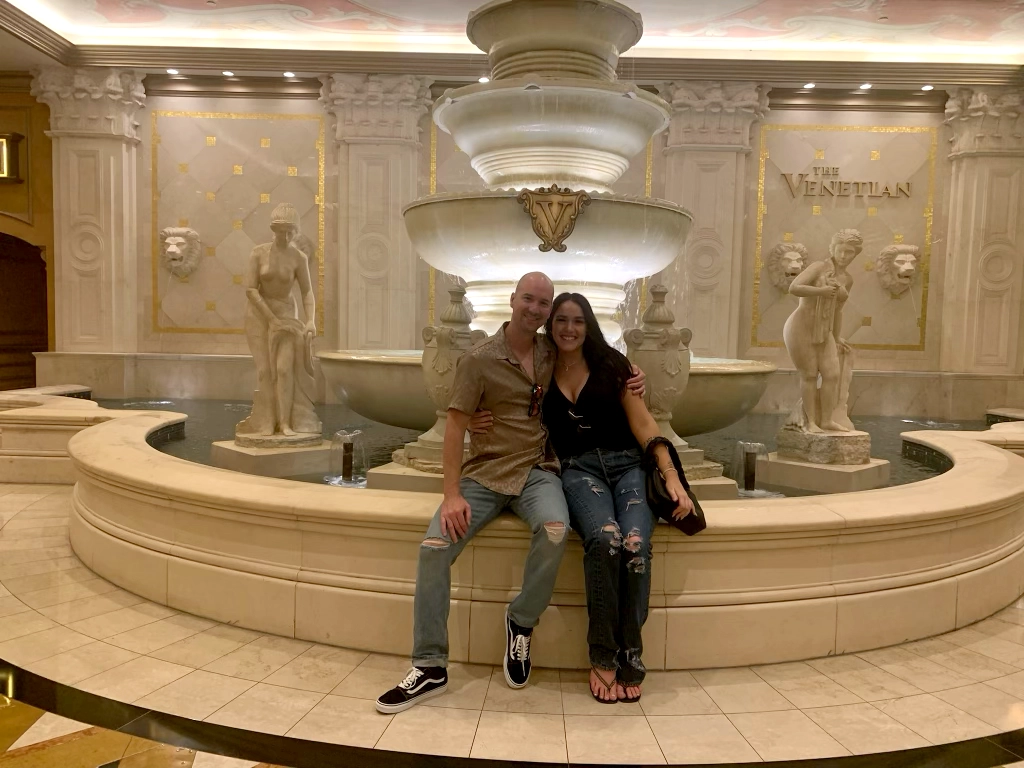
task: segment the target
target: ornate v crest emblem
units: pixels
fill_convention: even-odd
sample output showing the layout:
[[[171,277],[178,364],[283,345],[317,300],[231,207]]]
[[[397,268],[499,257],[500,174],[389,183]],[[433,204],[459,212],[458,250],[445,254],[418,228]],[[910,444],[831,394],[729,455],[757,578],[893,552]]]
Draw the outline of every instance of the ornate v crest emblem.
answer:
[[[531,216],[534,233],[542,240],[538,250],[545,252],[552,250],[563,253],[566,249],[564,242],[574,230],[577,217],[591,201],[590,195],[583,191],[574,192],[568,188],[560,188],[555,184],[548,188],[541,188],[534,190],[523,190],[516,199],[523,204],[524,210]]]

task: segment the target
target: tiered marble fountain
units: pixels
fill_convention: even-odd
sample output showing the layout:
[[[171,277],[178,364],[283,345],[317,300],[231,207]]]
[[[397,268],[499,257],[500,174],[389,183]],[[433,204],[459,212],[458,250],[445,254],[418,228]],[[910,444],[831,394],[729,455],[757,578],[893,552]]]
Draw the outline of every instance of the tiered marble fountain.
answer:
[[[432,195],[416,200],[403,211],[407,230],[417,252],[435,269],[461,277],[475,314],[471,327],[493,333],[510,314],[509,299],[517,279],[527,271],[543,271],[555,281],[556,291],[578,291],[589,297],[609,342],[623,337],[614,315],[625,297],[624,283],[662,271],[679,257],[693,221],[689,213],[671,202],[612,194],[610,189],[654,135],[669,126],[670,106],[659,97],[616,78],[618,56],[642,38],[641,16],[613,0],[496,0],[469,15],[467,37],[490,57],[492,81],[447,91],[433,106],[433,119],[468,156],[488,188],[482,191]],[[345,403],[364,416],[387,424],[426,430],[435,422],[435,405],[426,394],[419,352],[321,352],[324,373]],[[757,403],[775,366],[751,361],[694,361],[687,395],[673,410],[675,431],[686,436],[723,427],[738,419]]]

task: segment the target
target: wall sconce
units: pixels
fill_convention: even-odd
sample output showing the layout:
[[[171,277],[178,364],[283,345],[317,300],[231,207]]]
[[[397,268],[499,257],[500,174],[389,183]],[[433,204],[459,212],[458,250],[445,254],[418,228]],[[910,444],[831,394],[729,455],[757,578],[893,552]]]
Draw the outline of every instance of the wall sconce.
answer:
[[[20,142],[24,139],[23,135],[16,133],[0,134],[0,183],[23,183],[20,172]]]

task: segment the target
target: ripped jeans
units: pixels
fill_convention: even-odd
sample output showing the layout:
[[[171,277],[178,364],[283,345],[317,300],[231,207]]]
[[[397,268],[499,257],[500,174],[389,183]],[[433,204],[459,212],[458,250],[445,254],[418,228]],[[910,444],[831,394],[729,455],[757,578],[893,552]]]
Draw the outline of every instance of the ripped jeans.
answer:
[[[448,666],[448,620],[451,588],[451,566],[474,535],[508,509],[522,519],[533,532],[524,568],[522,590],[509,606],[507,613],[516,624],[528,628],[536,626],[551,598],[568,534],[568,513],[560,479],[557,474],[533,467],[521,494],[517,496],[500,494],[471,479],[463,478],[460,483],[461,493],[470,506],[470,524],[466,535],[454,543],[441,533],[439,508],[430,524],[420,547],[414,605],[414,635],[412,659],[414,666]]]
[[[588,638],[590,663],[598,668],[617,671],[617,680],[629,684],[640,684],[647,672],[641,660],[642,646],[641,630],[647,618],[651,581],[651,537],[657,520],[646,502],[644,473],[639,449],[623,451],[604,451],[598,449],[564,461],[562,481],[568,505],[571,525],[583,540],[585,573],[589,623]]]

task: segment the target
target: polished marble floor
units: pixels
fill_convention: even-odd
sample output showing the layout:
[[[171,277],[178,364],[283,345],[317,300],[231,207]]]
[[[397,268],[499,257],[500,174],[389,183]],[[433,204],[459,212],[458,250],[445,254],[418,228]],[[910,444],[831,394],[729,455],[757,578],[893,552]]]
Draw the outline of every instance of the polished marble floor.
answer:
[[[0,485],[0,658],[7,666],[68,686],[88,701],[76,711],[89,712],[99,701],[125,708],[124,724],[165,712],[178,730],[151,728],[147,733],[181,733],[189,722],[257,744],[260,734],[377,750],[383,766],[397,753],[411,752],[467,758],[564,763],[714,764],[796,760],[890,753],[855,765],[1024,765],[1024,734],[1004,734],[1024,728],[1024,600],[979,624],[939,637],[867,653],[760,667],[650,673],[640,704],[601,705],[590,698],[585,672],[536,670],[528,688],[515,692],[506,686],[499,668],[455,663],[449,693],[397,716],[383,716],[373,710],[372,699],[403,676],[407,660],[262,634],[177,612],[135,596],[94,575],[74,556],[68,541],[69,486]],[[254,763],[202,754],[202,728],[193,753],[172,739],[167,747],[141,745],[116,728],[113,736],[72,719],[28,709],[0,697],[1,766],[94,765],[180,765],[235,767]],[[62,755],[78,743],[99,762],[67,761]],[[979,746],[971,760],[953,757],[959,741]],[[74,699],[58,685],[48,698],[58,704]],[[132,750],[153,753],[143,762]]]

